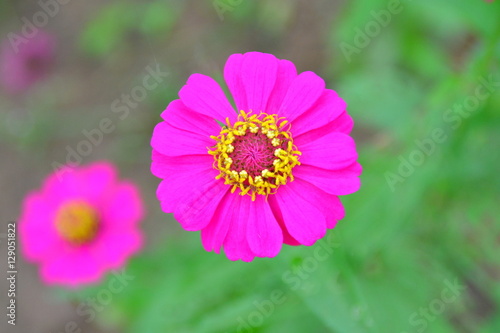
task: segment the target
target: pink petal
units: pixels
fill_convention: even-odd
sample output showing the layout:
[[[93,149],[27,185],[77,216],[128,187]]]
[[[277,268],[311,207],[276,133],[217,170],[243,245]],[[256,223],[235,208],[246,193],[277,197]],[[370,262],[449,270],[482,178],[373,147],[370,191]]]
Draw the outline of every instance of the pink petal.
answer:
[[[279,207],[285,224],[292,237],[302,244],[308,246],[313,244],[325,235],[326,231],[326,220],[321,205],[324,201],[315,201],[318,197],[314,189],[310,189],[312,185],[297,179],[279,188],[277,193],[273,195],[273,199],[275,199]]]
[[[208,154],[208,147],[214,145],[215,141],[208,136],[193,133],[176,128],[165,122],[161,122],[155,127],[151,141],[151,146],[160,153],[169,156],[195,155],[199,154],[204,155]]]
[[[287,60],[279,60],[278,67],[276,83],[269,99],[266,109],[266,113],[271,114],[277,114],[282,103],[287,93],[290,86],[293,81],[297,76],[297,72],[295,67],[293,63]]]
[[[233,54],[227,59],[224,69],[224,78],[229,89],[233,97],[235,103],[238,110],[248,110],[247,103],[246,94],[242,79],[241,78],[241,67],[243,60],[243,54]]]
[[[205,75],[199,74],[194,74],[189,77],[187,84],[179,91],[179,96],[184,104],[190,109],[214,119],[224,122],[227,117],[233,122],[237,119],[237,114],[227,99],[223,91],[217,82],[213,79]]]
[[[56,252],[61,245],[62,241],[58,234],[53,222],[55,218],[55,208],[38,193],[33,192],[26,197],[23,204],[23,215],[21,216],[19,225],[20,231],[21,248],[24,256],[31,261],[37,261]]]
[[[87,186],[82,180],[80,169],[66,166],[61,169],[49,175],[45,180],[42,189],[43,193],[42,194],[47,202],[56,207],[65,202],[72,199],[81,199],[82,195],[82,188]]]
[[[254,260],[255,255],[250,249],[247,238],[247,228],[249,224],[249,212],[251,204],[251,200],[250,196],[241,196],[238,194],[233,194],[234,198],[232,210],[232,215],[228,220],[230,227],[224,242],[224,251],[227,257],[232,261],[241,260],[247,262]]]
[[[105,161],[96,162],[86,168],[81,169],[80,173],[81,185],[80,189],[82,197],[84,197],[86,201],[92,205],[95,205],[105,198],[113,188],[115,183],[117,180],[117,172],[115,166]]]
[[[330,198],[330,202],[331,206],[328,209],[325,214],[327,227],[328,229],[332,229],[335,227],[339,220],[342,220],[345,216],[345,210],[339,197],[335,196],[331,196]]]
[[[311,108],[305,112],[292,122],[292,131],[295,138],[306,132],[323,126],[333,121],[339,117],[341,113],[345,111],[347,105],[343,99],[341,99],[335,91],[327,89]]]
[[[327,220],[327,229],[334,229],[339,221],[332,218],[328,219]]]
[[[354,140],[349,136],[343,133],[337,132],[332,132],[313,141],[309,141],[307,134],[299,137],[294,141],[298,149],[302,154],[299,160],[301,164],[314,166],[325,169],[332,170],[338,170],[348,167],[356,161],[357,157],[356,149]]]
[[[325,88],[325,81],[312,72],[303,72],[294,79],[291,84],[280,108],[279,115],[286,117],[288,121],[293,121],[313,106],[323,93]]]
[[[255,255],[261,257],[274,257],[280,252],[283,241],[283,233],[276,219],[271,210],[268,202],[263,196],[258,195],[255,201],[250,203],[247,228],[247,238],[250,248]]]
[[[184,229],[190,231],[196,231],[205,228],[211,220],[220,202],[226,193],[230,188],[228,185],[224,184],[223,180],[213,178],[210,182],[203,186],[198,187],[194,187],[192,191],[189,191],[188,195],[183,195],[182,199],[178,201],[174,211],[174,216]],[[189,181],[194,182],[194,179]]]
[[[228,232],[231,222],[232,213],[234,206],[234,202],[237,198],[237,195],[228,191],[217,209],[210,223],[202,230],[201,235],[202,243],[206,251],[213,251],[220,254],[220,250]]]
[[[136,228],[122,231],[116,230],[105,235],[100,241],[93,245],[90,250],[94,258],[98,260],[100,264],[108,269],[117,269],[124,266],[130,256],[138,251],[143,246],[143,236]]]
[[[201,155],[187,155],[171,157],[173,156],[166,156],[153,149],[152,152],[152,159],[151,170],[152,174],[159,178],[165,178],[169,176],[176,176],[180,172],[186,172],[191,173],[196,170],[200,170],[206,171],[214,168],[212,167],[214,160],[213,156],[207,154]]]
[[[345,110],[340,116],[331,123],[331,127],[328,129],[331,131],[336,131],[341,132],[346,134],[350,134],[354,125],[354,123],[352,118]]]
[[[248,112],[252,111],[256,113],[264,112],[276,82],[278,67],[278,60],[274,55],[257,52],[250,52],[242,55],[232,55],[228,60],[225,67],[225,79],[237,105],[239,110],[243,110]]]
[[[329,194],[308,182],[300,179],[297,180],[303,188],[303,190],[307,193],[311,203],[314,203],[318,209],[322,211],[325,216],[326,220],[327,228],[333,228],[337,222],[339,220],[343,219],[345,215],[345,211],[343,206],[338,196]]]
[[[304,143],[314,141],[330,133],[335,132],[340,132],[345,134],[349,134],[352,129],[354,124],[352,119],[346,111],[343,111],[337,119],[319,128],[314,129],[306,132],[299,135],[294,136],[294,140],[300,140]],[[294,133],[294,127],[292,124],[292,133]]]
[[[316,186],[327,193],[337,195],[345,195],[353,193],[359,190],[360,186],[360,181],[359,176],[361,173],[362,169],[359,163],[356,162],[351,165],[343,169],[337,170],[327,170],[308,165],[302,165],[296,166],[293,170],[294,177],[302,179]]]
[[[284,222],[282,214],[279,205],[274,197],[274,195],[273,195],[268,198],[268,200],[269,204],[274,216],[275,216],[282,231],[283,237],[283,241],[285,244],[294,246],[301,245],[298,241],[291,236]]]
[[[99,203],[98,207],[102,214],[103,225],[104,224],[115,232],[129,228],[135,229],[135,226],[144,218],[144,210],[140,194],[136,185],[128,182],[122,182],[113,188],[113,191],[107,199]]]
[[[173,213],[180,202],[187,199],[195,190],[203,188],[214,181],[219,172],[211,167],[211,165],[207,165],[205,166],[200,164],[198,165],[194,165],[192,170],[184,170],[163,175],[164,180],[159,184],[157,191],[157,196],[161,203],[162,210],[167,213]]]
[[[214,135],[218,135],[221,129],[221,128],[213,118],[207,116],[187,108],[181,100],[174,100],[169,105],[165,111],[160,116],[169,124],[179,129],[201,134],[207,137]]]
[[[50,258],[42,264],[41,271],[42,279],[48,284],[65,284],[73,287],[77,287],[83,284],[95,283],[99,281],[102,277],[106,267],[101,266],[97,259],[87,250],[83,250],[76,248],[72,251],[67,252],[65,251],[61,252],[58,256]]]
[[[256,52],[250,52],[243,55],[243,58],[240,71],[240,75],[246,95],[246,100],[247,104],[244,110],[248,111],[252,111],[257,114],[266,110],[267,103],[275,85],[278,66],[278,61],[274,55]],[[238,95],[234,95],[235,99],[238,99]]]

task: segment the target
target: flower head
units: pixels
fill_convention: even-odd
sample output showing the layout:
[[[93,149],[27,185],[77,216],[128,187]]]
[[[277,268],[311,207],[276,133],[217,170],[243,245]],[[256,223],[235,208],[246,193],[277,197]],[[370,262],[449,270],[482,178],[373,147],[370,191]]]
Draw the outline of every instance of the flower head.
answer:
[[[27,259],[40,264],[42,278],[46,283],[66,285],[74,287],[98,281],[108,270],[121,268],[130,255],[138,251],[142,244],[142,234],[137,226],[143,215],[143,206],[137,187],[132,183],[118,180],[114,166],[105,162],[98,162],[87,167],[61,170],[49,176],[40,190],[32,192],[25,198],[20,223],[20,235],[23,254]]]
[[[252,261],[254,257],[272,257],[278,255],[283,243],[294,245],[311,245],[324,236],[328,228],[333,228],[344,215],[344,210],[338,196],[352,193],[359,190],[361,167],[358,163],[354,140],[349,135],[354,123],[346,111],[346,104],[335,91],[326,89],[324,80],[312,72],[297,74],[295,66],[290,61],[278,59],[270,54],[252,52],[230,56],[225,66],[224,77],[237,109],[230,103],[220,86],[208,76],[194,73],[179,93],[180,99],[172,101],[162,115],[163,121],[156,126],[151,142],[153,148],[151,169],[153,174],[162,179],[157,192],[163,210],[174,215],[184,229],[192,231],[201,230],[202,243],[206,250],[219,252],[222,247],[230,260]]]
[[[5,89],[12,93],[22,92],[46,76],[54,60],[56,43],[55,37],[39,29],[34,37],[30,38],[26,38],[19,36],[11,37],[9,41],[5,41],[1,47],[0,60],[0,76],[1,82]]]

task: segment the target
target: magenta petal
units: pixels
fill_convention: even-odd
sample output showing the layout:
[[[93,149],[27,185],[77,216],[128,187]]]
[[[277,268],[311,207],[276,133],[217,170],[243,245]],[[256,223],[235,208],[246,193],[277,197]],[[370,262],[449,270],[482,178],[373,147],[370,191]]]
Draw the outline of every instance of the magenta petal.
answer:
[[[153,149],[152,156],[151,173],[157,177],[163,179],[172,176],[177,176],[179,172],[193,173],[198,170],[203,170],[203,172],[213,169],[212,165],[214,160],[212,156],[207,154],[201,155],[187,155],[171,157],[173,156],[166,156]]]
[[[183,198],[191,193],[197,187],[202,187],[213,181],[219,172],[212,167],[213,161],[213,157],[209,155],[189,155],[172,157],[163,155],[153,149],[151,170],[154,175],[163,179],[157,190],[157,196],[161,203],[162,210],[167,213],[173,213],[177,205]]]
[[[21,248],[24,256],[31,261],[36,261],[50,255],[60,248],[62,241],[57,233],[53,222],[55,214],[54,208],[47,202],[41,194],[33,192],[26,197],[23,204],[23,215],[21,216],[19,226],[20,230]]]
[[[171,156],[194,155],[201,155],[208,154],[208,147],[213,145],[214,141],[210,137],[186,131],[176,128],[165,122],[161,122],[155,127],[151,141],[151,146],[160,153],[164,155]]]
[[[335,227],[339,220],[342,220],[345,216],[345,210],[339,197],[335,196],[330,196],[329,199],[329,204],[330,204],[326,209],[325,215],[326,215],[327,228],[329,229],[333,229]]]
[[[293,121],[313,106],[323,93],[325,89],[325,84],[324,80],[312,72],[303,72],[294,79],[291,84],[280,108],[279,115],[286,117],[288,121]]]
[[[283,233],[276,219],[271,210],[268,202],[263,196],[258,195],[255,201],[250,204],[248,220],[250,222],[247,226],[247,237],[250,248],[258,257],[273,257],[277,255],[281,249],[283,241]]]
[[[345,168],[349,166],[355,162],[357,158],[357,154],[354,140],[349,136],[343,133],[337,132],[332,132],[314,141],[309,141],[307,135],[302,135],[295,140],[295,143],[302,154],[299,159],[301,164],[314,166],[325,169],[332,170],[337,170]]]
[[[290,86],[293,81],[297,76],[297,71],[294,64],[287,60],[279,60],[278,67],[276,83],[269,99],[266,109],[266,113],[271,114],[277,114],[282,103],[287,93]]]
[[[264,112],[271,93],[275,85],[278,66],[278,61],[274,55],[256,52],[251,52],[244,54],[240,70],[241,79],[245,90],[247,103],[245,111],[252,111],[256,113]],[[234,98],[238,99],[239,95],[235,95]]]
[[[202,243],[206,251],[214,251],[215,253],[219,253],[228,232],[231,223],[230,223],[233,212],[233,204],[237,195],[228,191],[222,200],[213,217],[211,222],[202,230],[201,235]]]
[[[190,109],[214,119],[224,122],[227,117],[233,122],[237,119],[237,114],[227,99],[223,91],[217,82],[213,79],[205,75],[199,74],[192,74],[188,80],[187,84],[180,90],[179,95],[183,103]]]
[[[82,195],[82,188],[86,188],[87,184],[82,182],[82,178],[79,169],[66,166],[49,175],[45,180],[42,189],[42,194],[45,200],[55,207],[57,207],[65,201],[73,199],[81,199]]]
[[[327,89],[311,108],[305,112],[292,122],[292,131],[295,138],[306,132],[323,126],[337,119],[346,109],[347,105],[343,99],[339,97],[335,91]]]
[[[247,228],[249,224],[248,216],[252,202],[250,196],[233,195],[232,214],[228,220],[230,227],[223,245],[224,251],[227,257],[232,261],[241,260],[247,262],[254,260],[255,255],[251,250],[247,238]]]
[[[327,229],[332,229],[336,227],[340,219],[337,219],[330,215],[326,217],[326,225]],[[339,210],[340,209],[344,210],[344,205],[343,207],[341,203]],[[339,200],[340,202],[340,199]]]
[[[135,230],[131,229],[129,230],[125,230],[121,232],[117,231],[114,233],[110,233],[101,239],[103,240],[94,245],[90,250],[93,252],[93,256],[99,260],[103,266],[109,269],[117,269],[123,266],[131,255],[137,252],[142,247],[143,241],[143,235]]]
[[[278,60],[274,55],[257,52],[251,52],[243,54],[235,54],[230,57],[226,63],[224,71],[224,77],[239,110],[243,110],[247,112],[253,111],[254,113],[265,112],[268,101],[275,87],[278,69]]]
[[[271,209],[274,215],[277,220],[280,227],[282,231],[283,237],[283,243],[294,246],[301,245],[298,241],[291,236],[284,222],[282,214],[274,195],[268,197],[268,201]]]
[[[325,216],[326,220],[327,228],[333,228],[339,219],[343,219],[345,215],[345,211],[343,206],[338,196],[329,194],[308,182],[301,179],[294,180],[299,183],[305,193],[306,192],[311,203],[315,205]]]
[[[214,119],[212,118],[187,108],[181,100],[174,100],[169,105],[165,111],[160,116],[169,124],[179,129],[201,134],[207,137],[214,135],[218,135],[220,131],[220,127]]]
[[[274,196],[281,212],[285,224],[292,237],[300,243],[304,245],[311,245],[324,236],[326,232],[326,221],[324,213],[318,208],[318,204],[311,195],[311,191],[308,191],[312,185],[305,183],[297,178],[296,180],[280,187],[278,191]]]
[[[214,177],[210,182],[203,186],[197,186],[180,200],[177,204],[174,211],[174,216],[184,229],[190,231],[196,231],[205,228],[211,220],[220,202],[230,187],[226,185],[223,181]]]
[[[107,199],[102,201],[100,209],[103,216],[103,224],[115,232],[120,232],[127,228],[137,229],[135,228],[143,218],[145,213],[138,188],[134,184],[124,181],[115,186],[113,193]]]
[[[108,162],[103,161],[101,162],[97,162],[86,168],[82,169],[81,176],[82,181],[80,184],[80,189],[82,197],[84,197],[87,202],[93,205],[97,205],[100,201],[105,200],[110,193],[110,188],[112,190],[118,180],[117,176],[117,172],[114,166]]]
[[[42,264],[41,273],[42,279],[48,284],[65,284],[73,287],[77,287],[81,284],[95,283],[100,280],[106,267],[100,266],[98,259],[91,255],[90,250],[78,250],[64,252],[55,257],[50,258],[50,261],[47,261]]]
[[[351,116],[345,111],[339,116],[339,117],[332,122],[330,127],[329,128],[330,131],[334,131],[341,132],[346,134],[350,134],[354,125],[354,122]]]
[[[316,186],[327,193],[337,195],[347,195],[356,192],[360,187],[360,181],[359,176],[362,170],[361,165],[356,162],[351,165],[343,169],[337,170],[327,170],[308,165],[302,165],[296,166],[293,170],[294,177],[305,180]]]
[[[241,80],[240,72],[243,59],[243,54],[233,54],[227,59],[224,69],[224,78],[227,85],[233,97],[235,103],[238,110],[248,110],[247,103],[246,94],[242,79]]]
[[[319,128],[314,129],[301,134],[294,137],[296,141],[300,141],[304,143],[315,141],[319,139],[324,136],[333,132],[340,132],[345,134],[349,134],[353,127],[354,123],[352,119],[348,113],[344,110],[338,118],[331,122]],[[294,131],[292,125],[292,133]]]
[[[179,202],[186,200],[185,197],[189,197],[193,191],[212,183],[219,172],[212,168],[210,164],[206,165],[201,165],[195,164],[191,170],[178,171],[166,174],[163,177],[164,180],[159,184],[157,191],[157,196],[161,203],[162,210],[167,213],[173,213],[175,210]]]

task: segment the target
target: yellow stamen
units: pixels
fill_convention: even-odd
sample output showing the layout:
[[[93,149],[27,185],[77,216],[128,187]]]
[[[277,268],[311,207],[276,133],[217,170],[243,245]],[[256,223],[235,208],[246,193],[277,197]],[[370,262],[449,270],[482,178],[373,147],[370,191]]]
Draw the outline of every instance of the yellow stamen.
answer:
[[[224,183],[231,186],[232,193],[239,189],[239,195],[251,195],[253,201],[257,195],[265,195],[274,194],[279,186],[293,180],[292,170],[296,165],[300,165],[299,158],[301,154],[294,145],[290,129],[290,123],[285,119],[274,114],[270,115],[264,113],[256,114],[248,114],[241,110],[237,120],[233,126],[227,117],[226,120],[227,126],[222,127],[219,136],[211,136],[217,143],[207,152],[214,157],[214,168],[220,171],[215,179],[224,179]],[[270,149],[271,156],[265,158],[276,157],[266,162],[262,170],[255,170],[255,165],[250,165],[250,169],[242,168],[246,165],[238,154],[238,143],[249,138],[259,138],[259,145],[263,142],[264,150]]]
[[[73,201],[63,205],[57,212],[55,220],[56,228],[59,234],[66,240],[74,245],[80,245],[88,242],[94,239],[97,232],[99,219],[96,210],[86,203],[82,201]]]

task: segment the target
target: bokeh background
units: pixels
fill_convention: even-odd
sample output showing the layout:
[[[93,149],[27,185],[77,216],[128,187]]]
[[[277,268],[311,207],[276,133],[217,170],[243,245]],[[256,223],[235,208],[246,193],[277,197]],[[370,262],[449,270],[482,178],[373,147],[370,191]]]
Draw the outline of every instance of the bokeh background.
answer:
[[[283,332],[388,333],[433,332],[500,333],[500,152],[500,3],[479,0],[309,1],[292,0],[62,1],[4,1],[0,2],[0,37],[6,41],[10,33],[21,34],[21,29],[41,11],[52,14],[40,28],[55,37],[58,48],[43,77],[21,91],[10,92],[8,85],[0,89],[0,219],[3,233],[7,222],[17,220],[25,193],[40,186],[43,178],[54,170],[54,163],[65,164],[68,152],[86,139],[82,131],[96,129],[103,118],[111,119],[115,128],[81,160],[82,165],[107,158],[120,166],[121,177],[134,180],[140,187],[149,213],[143,223],[147,246],[125,268],[129,277],[122,291],[104,299],[112,274],[99,285],[76,291],[45,287],[38,278],[38,268],[19,257],[17,327],[8,326],[5,314],[7,283],[0,278],[2,309],[0,332]],[[223,66],[229,54],[256,50],[294,61],[299,71],[313,70],[345,99],[356,124],[353,133],[364,169],[361,190],[342,199],[348,214],[322,242],[310,247],[284,247],[279,256],[250,263],[230,262],[225,256],[204,252],[197,232],[184,232],[172,216],[162,213],[154,193],[159,180],[150,174],[150,136],[159,116],[193,72],[207,74],[221,81]],[[121,118],[112,105],[141,84],[149,68],[169,73]],[[6,245],[0,237],[1,277],[6,271]]]

